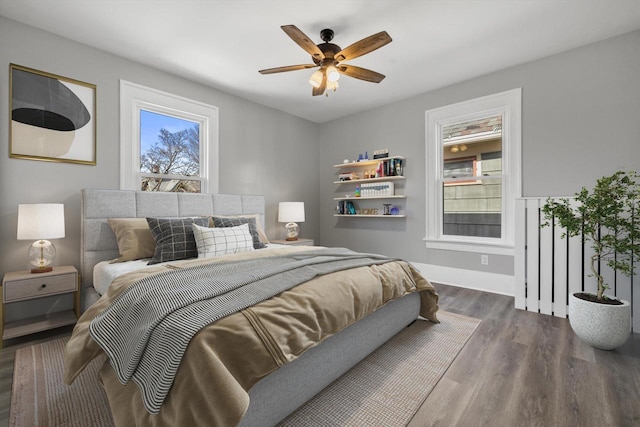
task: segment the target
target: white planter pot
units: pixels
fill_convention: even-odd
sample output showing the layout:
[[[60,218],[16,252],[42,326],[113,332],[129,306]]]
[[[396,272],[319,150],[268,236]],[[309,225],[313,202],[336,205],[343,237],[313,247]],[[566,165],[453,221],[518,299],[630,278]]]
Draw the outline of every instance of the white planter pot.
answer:
[[[569,297],[569,320],[572,328],[578,337],[591,346],[605,350],[612,350],[623,345],[630,336],[631,324],[631,307],[629,301],[621,300],[622,305],[617,305],[601,304],[588,301],[578,298],[574,294]]]

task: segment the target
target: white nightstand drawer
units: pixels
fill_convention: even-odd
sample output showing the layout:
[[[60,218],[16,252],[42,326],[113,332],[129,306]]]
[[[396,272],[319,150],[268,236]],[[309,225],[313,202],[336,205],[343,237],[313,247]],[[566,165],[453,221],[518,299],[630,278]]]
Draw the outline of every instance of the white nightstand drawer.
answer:
[[[31,277],[17,280],[9,280],[4,282],[4,302],[10,302],[29,299],[42,297],[48,295],[71,292],[77,290],[77,274],[73,272],[61,274],[42,276],[35,274]]]

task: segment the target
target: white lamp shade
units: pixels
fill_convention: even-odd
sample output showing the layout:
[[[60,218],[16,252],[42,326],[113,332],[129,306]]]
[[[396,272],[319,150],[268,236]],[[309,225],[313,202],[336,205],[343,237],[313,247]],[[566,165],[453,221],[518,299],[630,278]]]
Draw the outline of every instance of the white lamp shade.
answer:
[[[305,220],[304,202],[279,202],[279,209],[278,222],[304,222]]]
[[[18,210],[17,240],[35,240],[65,238],[64,204],[19,204]]]

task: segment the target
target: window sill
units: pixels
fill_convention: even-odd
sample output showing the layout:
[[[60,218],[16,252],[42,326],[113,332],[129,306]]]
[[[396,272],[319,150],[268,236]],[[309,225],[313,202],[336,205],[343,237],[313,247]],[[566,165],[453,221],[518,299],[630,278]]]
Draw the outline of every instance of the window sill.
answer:
[[[431,249],[446,250],[464,252],[468,252],[488,254],[514,256],[515,251],[513,245],[509,245],[496,243],[478,242],[462,241],[438,239],[432,239],[424,238],[426,248]]]

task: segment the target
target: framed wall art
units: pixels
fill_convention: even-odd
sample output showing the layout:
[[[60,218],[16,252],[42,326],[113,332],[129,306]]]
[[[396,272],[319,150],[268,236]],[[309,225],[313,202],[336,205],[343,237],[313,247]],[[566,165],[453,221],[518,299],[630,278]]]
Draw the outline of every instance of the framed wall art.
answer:
[[[96,165],[96,85],[17,65],[10,64],[10,120],[9,145],[10,157],[14,158]]]

